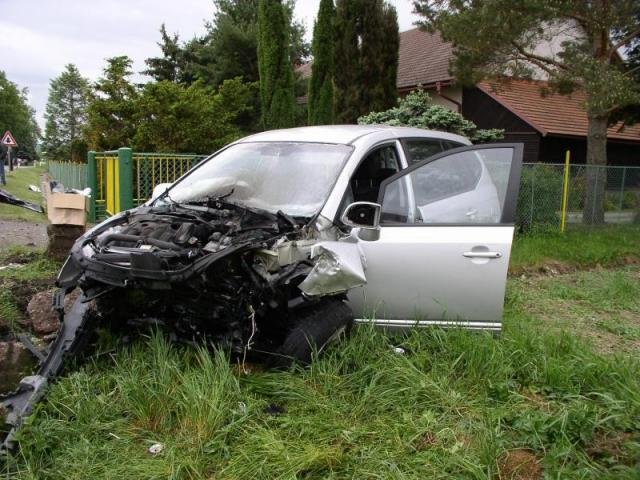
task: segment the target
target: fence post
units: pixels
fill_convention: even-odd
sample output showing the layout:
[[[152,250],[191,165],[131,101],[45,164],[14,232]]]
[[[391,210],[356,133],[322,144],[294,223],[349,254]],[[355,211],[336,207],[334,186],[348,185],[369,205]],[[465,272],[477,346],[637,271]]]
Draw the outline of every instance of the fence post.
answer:
[[[565,229],[567,213],[568,203],[569,174],[570,170],[570,151],[567,149],[565,158],[564,177],[563,185],[562,200],[561,223],[561,232],[564,233]]]
[[[121,211],[132,209],[134,205],[133,198],[133,153],[131,148],[120,148],[118,151],[119,175],[120,210]]]
[[[624,199],[624,195],[626,178],[626,167],[622,167],[622,176],[620,192],[619,207],[619,211],[623,210]]]
[[[96,200],[98,193],[97,176],[96,151],[89,151],[87,154],[87,176],[86,183],[91,189],[91,195],[89,205],[90,205],[89,214],[89,223],[96,223]]]

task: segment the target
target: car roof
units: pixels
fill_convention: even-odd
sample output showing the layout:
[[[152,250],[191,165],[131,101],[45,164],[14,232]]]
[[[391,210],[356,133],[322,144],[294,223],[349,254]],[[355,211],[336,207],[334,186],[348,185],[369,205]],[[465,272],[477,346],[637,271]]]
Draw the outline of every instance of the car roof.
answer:
[[[419,137],[434,138],[453,141],[465,144],[470,144],[469,140],[462,136],[445,132],[417,128],[380,125],[327,125],[275,130],[266,131],[243,138],[237,143],[252,142],[273,142],[286,141],[343,144],[351,144],[357,140],[368,135],[376,134],[384,138]]]

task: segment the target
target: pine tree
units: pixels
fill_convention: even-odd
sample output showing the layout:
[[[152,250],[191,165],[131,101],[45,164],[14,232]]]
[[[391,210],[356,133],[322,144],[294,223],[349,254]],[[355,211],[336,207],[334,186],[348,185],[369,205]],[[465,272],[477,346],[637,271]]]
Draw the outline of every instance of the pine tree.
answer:
[[[292,127],[295,123],[295,111],[294,78],[290,55],[290,30],[281,0],[260,0],[258,16],[258,62],[260,81],[260,90],[263,128],[268,129]]]
[[[414,0],[415,11],[424,16],[423,26],[439,30],[445,39],[455,45],[455,58],[450,70],[461,84],[472,85],[485,78],[501,79],[505,76],[529,78],[543,75],[549,80],[547,89],[564,95],[581,90],[585,96],[584,105],[588,121],[586,161],[588,165],[596,166],[587,170],[583,222],[589,224],[603,224],[605,220],[606,170],[601,167],[607,164],[607,131],[610,123],[633,113],[627,110],[624,116],[618,117],[623,109],[631,109],[640,103],[640,85],[633,75],[633,66],[628,55],[640,41],[640,9],[638,0],[586,1],[527,0],[518,3],[518,8],[506,8],[504,0],[484,0],[480,2],[453,2],[445,0]],[[540,50],[538,46],[548,42],[555,29],[562,41],[557,47]]]
[[[83,129],[86,124],[90,89],[88,80],[82,76],[75,65],[69,63],[59,76],[51,80],[45,114],[46,121],[44,143],[43,147],[49,159],[70,161],[75,156],[74,160],[84,159],[81,151],[78,155],[72,155],[77,149],[84,150],[82,141]]]
[[[161,50],[163,55],[162,57],[152,57],[145,60],[148,69],[141,73],[151,76],[157,81],[183,82],[185,73],[185,53],[179,42],[179,36],[177,33],[170,36],[166,30],[164,22],[160,27],[161,41],[157,43]]]
[[[85,134],[89,148],[96,150],[108,150],[131,145],[134,134],[136,129],[134,119],[136,111],[136,101],[139,95],[137,87],[130,81],[132,60],[126,56],[119,56],[107,59],[107,65],[101,78],[96,83],[94,87],[95,92],[90,101],[88,108],[88,121]]]
[[[399,37],[396,10],[383,0],[338,0],[336,6],[335,83],[336,113],[337,121],[343,123],[354,123],[358,117],[371,111],[388,109],[394,105],[396,100],[396,78],[398,59]]]
[[[312,125],[330,124],[334,123],[334,52],[335,32],[334,34],[335,10],[333,0],[321,0],[317,18],[314,26],[312,48],[314,59],[312,67],[312,74],[309,84],[308,106],[309,110],[308,123]]]

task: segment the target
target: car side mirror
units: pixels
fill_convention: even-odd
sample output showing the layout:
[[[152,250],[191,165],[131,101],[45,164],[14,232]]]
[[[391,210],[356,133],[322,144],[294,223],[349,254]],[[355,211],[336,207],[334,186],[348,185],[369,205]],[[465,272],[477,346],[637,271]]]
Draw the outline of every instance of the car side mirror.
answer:
[[[340,220],[346,225],[353,227],[357,227],[365,229],[377,229],[379,226],[381,211],[381,206],[376,203],[360,201],[361,202],[354,202],[347,206]]]
[[[162,183],[157,185],[156,185],[153,190],[152,195],[150,200],[154,200],[166,191],[172,184],[173,183]]]

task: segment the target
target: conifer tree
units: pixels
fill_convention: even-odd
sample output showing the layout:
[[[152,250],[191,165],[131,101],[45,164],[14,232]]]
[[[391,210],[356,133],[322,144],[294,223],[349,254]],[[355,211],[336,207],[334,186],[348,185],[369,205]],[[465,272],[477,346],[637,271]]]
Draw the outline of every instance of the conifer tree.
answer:
[[[335,35],[334,31],[335,11],[333,0],[321,0],[317,18],[314,26],[312,46],[312,51],[314,59],[312,67],[312,74],[309,84],[309,90],[308,103],[309,113],[308,124],[313,125],[334,124],[334,49]]]
[[[398,60],[399,39],[397,17],[395,9],[383,0],[338,0],[336,6],[335,82],[336,120],[341,123],[354,123],[359,116],[378,110],[385,110],[395,105],[396,99],[396,79]]]
[[[295,123],[295,108],[294,79],[290,53],[290,29],[281,0],[260,0],[258,16],[258,60],[263,129],[268,129],[292,127]]]
[[[43,148],[47,153],[47,157],[51,159],[68,161],[72,159],[72,154],[79,146],[84,144],[81,139],[87,118],[87,110],[90,93],[89,81],[82,76],[75,65],[69,63],[59,76],[51,80],[45,114],[46,123]],[[81,151],[74,160],[85,161]]]

